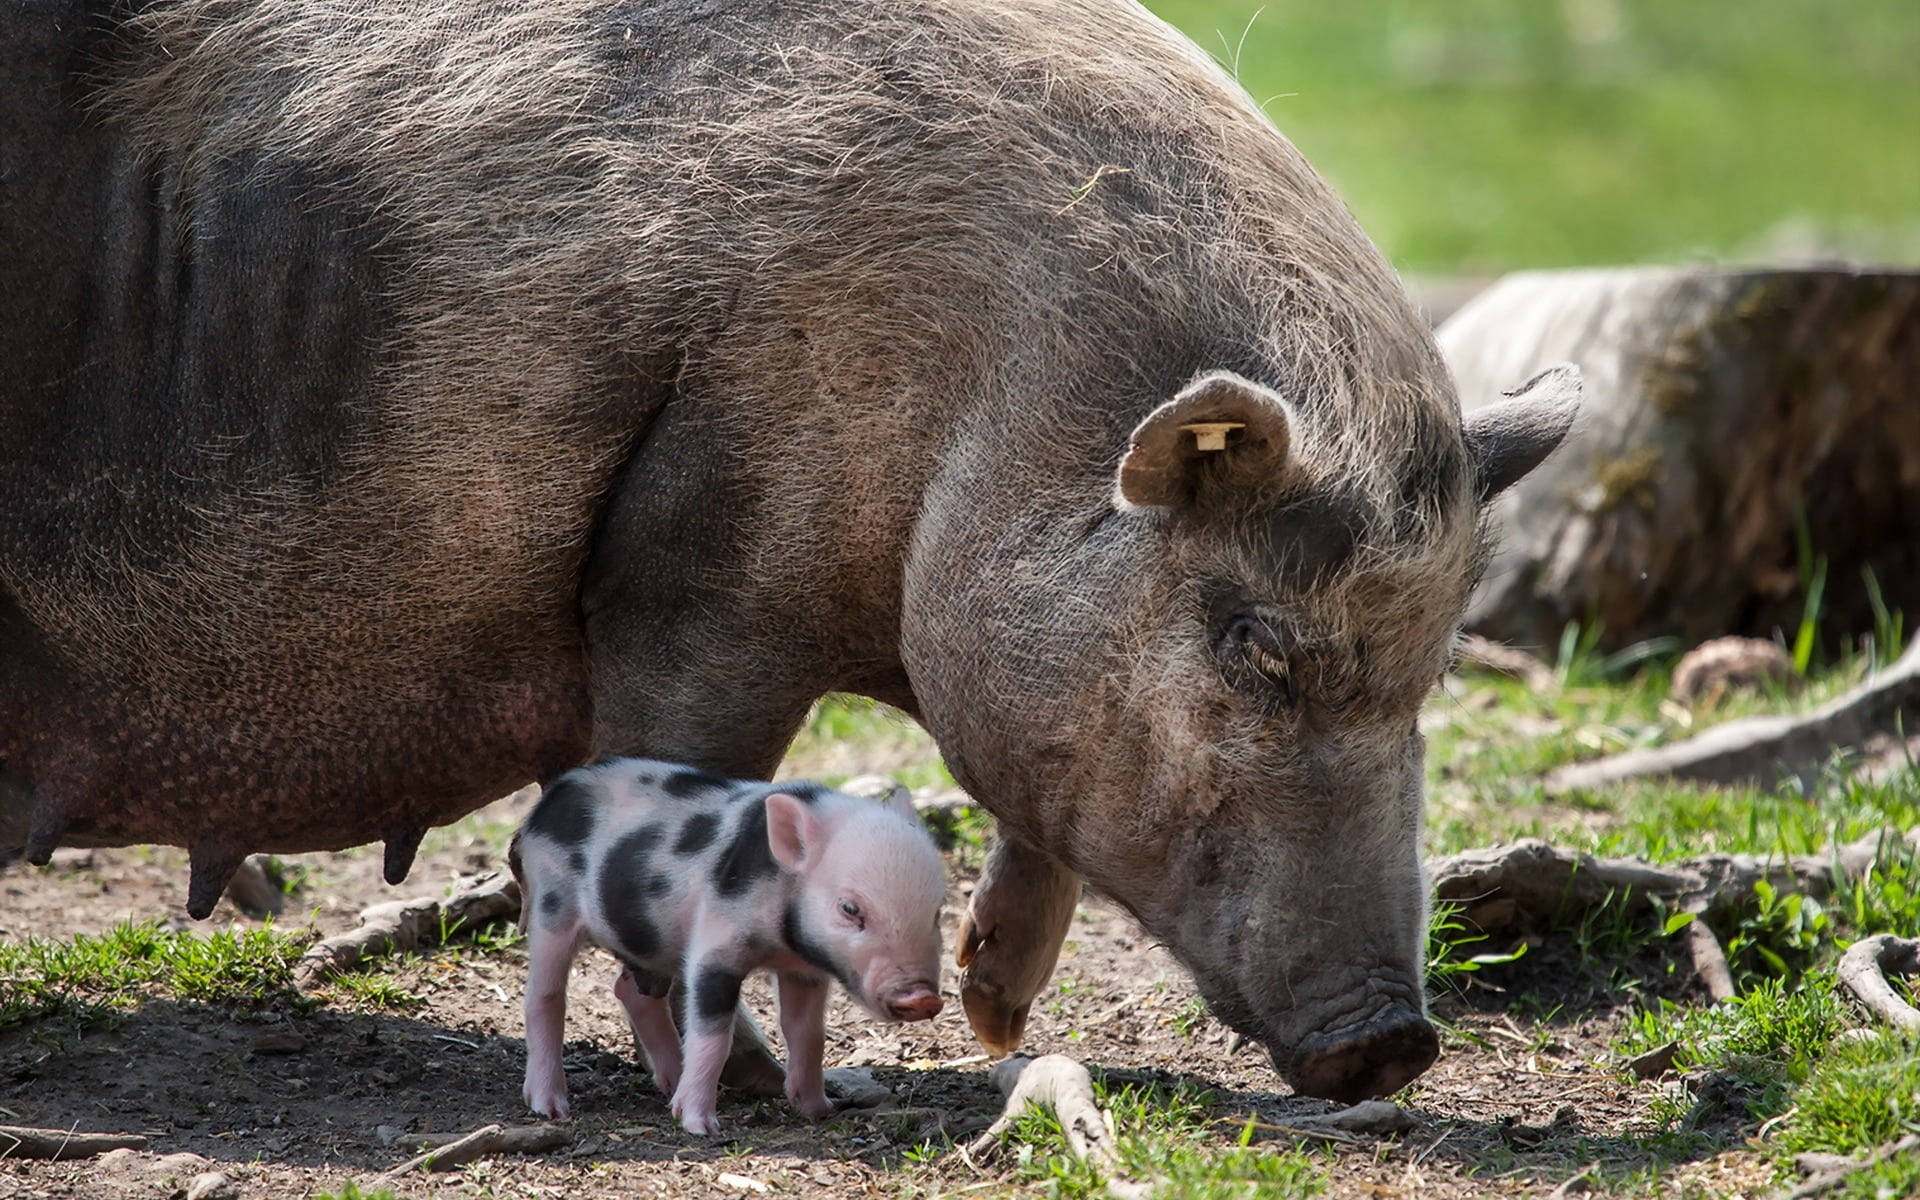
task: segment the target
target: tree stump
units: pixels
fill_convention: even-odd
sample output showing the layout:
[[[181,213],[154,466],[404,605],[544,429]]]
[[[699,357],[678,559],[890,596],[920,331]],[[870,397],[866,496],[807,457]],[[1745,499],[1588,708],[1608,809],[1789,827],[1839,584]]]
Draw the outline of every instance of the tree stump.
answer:
[[[1496,514],[1503,544],[1468,611],[1469,628],[1520,646],[1551,646],[1569,620],[1598,620],[1608,648],[1667,633],[1695,642],[1734,632],[1762,637],[1799,626],[1806,601],[1806,564],[1796,530],[1803,521],[1808,551],[1828,561],[1822,629],[1859,633],[1874,626],[1863,569],[1871,568],[1891,610],[1920,611],[1920,272],[1637,268],[1512,275],[1467,303],[1437,335],[1465,398],[1493,397],[1547,365],[1570,359],[1582,368],[1586,392],[1580,421],[1560,452],[1501,498]]]

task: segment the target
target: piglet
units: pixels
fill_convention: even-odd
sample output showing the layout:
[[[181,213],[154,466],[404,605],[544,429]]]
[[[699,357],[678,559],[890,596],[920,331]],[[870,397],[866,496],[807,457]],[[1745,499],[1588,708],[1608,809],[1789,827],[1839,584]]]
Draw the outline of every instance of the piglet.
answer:
[[[832,1111],[823,1086],[824,1015],[830,979],[883,1021],[925,1020],[939,1013],[940,909],[947,882],[939,853],[901,790],[883,804],[811,784],[740,782],[664,762],[620,758],[577,769],[551,782],[515,839],[509,859],[521,884],[530,963],[525,1005],[527,1064],[523,1097],[540,1115],[567,1116],[568,1106],[561,1060],[566,988],[571,962],[585,940],[607,949],[623,964],[613,988],[674,1114],[692,1134],[715,1134],[717,1078],[728,1055],[743,979],[756,969],[774,972],[780,1024],[787,1051],[786,1096],[814,1119]],[[684,1047],[666,996],[674,979],[685,981]]]

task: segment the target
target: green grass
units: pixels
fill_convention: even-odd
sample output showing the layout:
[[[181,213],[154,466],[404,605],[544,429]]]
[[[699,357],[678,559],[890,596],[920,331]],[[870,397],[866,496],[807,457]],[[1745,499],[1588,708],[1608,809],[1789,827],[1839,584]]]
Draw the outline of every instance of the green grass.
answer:
[[[217,931],[205,937],[165,931],[150,923],[124,923],[100,935],[51,940],[31,939],[0,944],[0,1030],[60,1013],[87,1023],[109,1018],[151,996],[162,996],[190,1002],[247,1008],[308,1003],[293,990],[291,971],[308,941],[273,928]]]
[[[1920,260],[1920,99],[1912,68],[1920,59],[1920,7],[1907,0],[1780,0],[1757,5],[1729,0],[1397,0],[1368,4],[1325,4],[1304,0],[1148,0],[1151,7],[1232,68],[1280,127],[1334,183],[1370,233],[1399,265],[1416,270],[1497,271],[1516,267],[1680,259],[1752,252],[1790,225],[1806,225],[1861,255],[1909,263]]]
[[[1122,1170],[1131,1179],[1156,1182],[1156,1195],[1206,1200],[1303,1197],[1319,1195],[1328,1185],[1325,1163],[1302,1151],[1255,1145],[1256,1126],[1246,1116],[1221,1112],[1210,1093],[1185,1087],[1165,1089],[1126,1085],[1115,1089],[1097,1075],[1093,1083],[1097,1103],[1112,1114]],[[1088,1163],[1070,1153],[1062,1127],[1049,1108],[1023,1114],[1005,1137],[1022,1183],[1061,1200],[1077,1200],[1104,1195],[1105,1178]]]

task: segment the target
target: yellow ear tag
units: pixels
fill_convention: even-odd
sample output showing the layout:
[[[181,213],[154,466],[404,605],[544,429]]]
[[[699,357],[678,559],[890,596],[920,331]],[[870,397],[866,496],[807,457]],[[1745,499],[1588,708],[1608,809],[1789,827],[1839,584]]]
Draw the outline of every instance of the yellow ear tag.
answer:
[[[1197,451],[1208,452],[1223,451],[1226,447],[1226,435],[1231,431],[1245,428],[1245,424],[1237,422],[1209,422],[1184,424],[1178,428],[1194,433]]]

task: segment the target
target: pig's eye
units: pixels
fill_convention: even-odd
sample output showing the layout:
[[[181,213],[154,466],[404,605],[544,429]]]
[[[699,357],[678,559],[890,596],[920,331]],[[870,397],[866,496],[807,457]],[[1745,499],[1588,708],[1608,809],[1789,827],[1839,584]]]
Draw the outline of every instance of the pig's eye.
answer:
[[[1229,623],[1221,643],[1222,658],[1244,676],[1249,672],[1274,693],[1282,704],[1291,706],[1298,702],[1298,694],[1294,677],[1279,635],[1269,623],[1250,616],[1237,616]]]
[[[847,919],[864,929],[864,920],[859,906],[852,901],[843,899],[840,903],[840,910]]]

